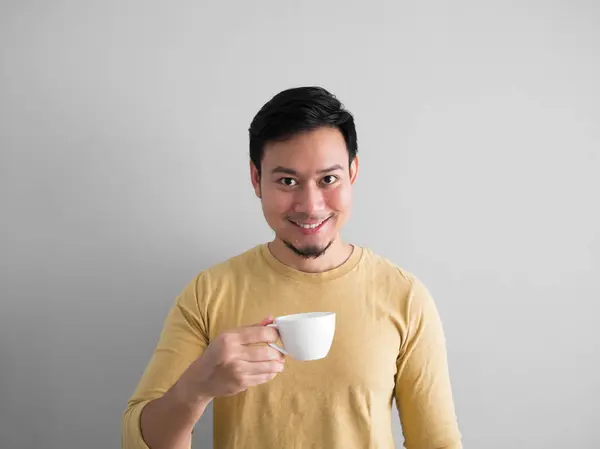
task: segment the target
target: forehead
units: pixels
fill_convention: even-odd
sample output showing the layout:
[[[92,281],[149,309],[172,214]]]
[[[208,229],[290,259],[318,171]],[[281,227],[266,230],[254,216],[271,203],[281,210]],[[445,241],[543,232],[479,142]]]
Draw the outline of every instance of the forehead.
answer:
[[[296,170],[300,172],[310,172],[315,171],[338,164],[345,168],[348,168],[348,153],[344,137],[340,131],[336,128],[323,127],[314,130],[300,133],[285,141],[270,142],[265,145],[262,162],[262,168],[267,170],[274,167],[279,166]]]

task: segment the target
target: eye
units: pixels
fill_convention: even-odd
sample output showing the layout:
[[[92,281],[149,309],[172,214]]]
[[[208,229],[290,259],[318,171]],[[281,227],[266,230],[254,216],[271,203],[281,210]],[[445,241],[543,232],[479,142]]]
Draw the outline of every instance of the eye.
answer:
[[[322,180],[322,182],[326,185],[330,185],[336,182],[338,178],[336,176],[332,175],[326,175]]]
[[[280,178],[278,181],[279,183],[285,185],[283,186],[291,187],[297,184],[295,179],[288,177],[283,177],[285,178]]]

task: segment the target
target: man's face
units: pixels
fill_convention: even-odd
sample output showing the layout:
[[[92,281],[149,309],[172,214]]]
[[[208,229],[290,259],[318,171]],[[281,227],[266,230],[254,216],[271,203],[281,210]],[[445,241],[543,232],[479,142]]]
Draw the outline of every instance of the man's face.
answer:
[[[343,135],[338,129],[323,127],[315,130],[298,134],[288,140],[281,142],[270,142],[265,145],[260,176],[255,166],[251,163],[251,176],[256,195],[261,199],[263,211],[267,222],[278,238],[297,254],[303,257],[318,257],[334,242],[351,211],[352,193],[352,185],[357,174],[358,164],[356,157],[349,168],[348,153]]]

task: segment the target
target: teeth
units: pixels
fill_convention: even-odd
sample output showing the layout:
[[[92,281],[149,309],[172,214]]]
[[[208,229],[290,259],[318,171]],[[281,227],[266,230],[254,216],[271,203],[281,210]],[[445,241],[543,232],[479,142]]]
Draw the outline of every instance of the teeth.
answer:
[[[306,224],[295,222],[297,225],[305,229],[313,229],[319,226],[323,223],[323,221],[315,224]]]

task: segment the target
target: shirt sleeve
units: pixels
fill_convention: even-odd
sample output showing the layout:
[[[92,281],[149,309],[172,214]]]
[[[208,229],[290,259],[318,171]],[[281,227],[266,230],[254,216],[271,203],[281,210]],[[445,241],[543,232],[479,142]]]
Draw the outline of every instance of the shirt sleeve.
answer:
[[[405,441],[404,445],[408,449],[462,449],[461,435],[458,427],[450,381],[445,338],[439,313],[428,290],[418,279],[413,278],[406,305],[406,334],[402,342],[397,362],[397,372],[395,382],[395,397]]]
[[[183,289],[168,313],[157,344],[141,378],[132,396],[129,400],[125,411],[122,417],[121,430],[121,444],[123,449],[149,449],[142,436],[140,424],[140,418],[144,406],[154,399],[161,397],[180,377],[190,364],[200,356],[209,343],[208,332],[205,318],[200,309],[198,300],[200,275]]]

